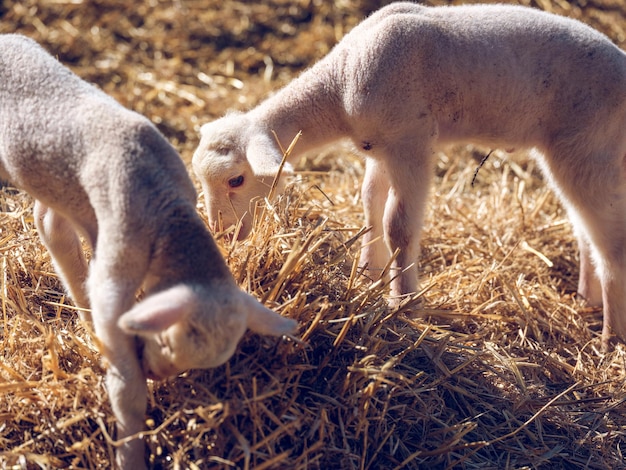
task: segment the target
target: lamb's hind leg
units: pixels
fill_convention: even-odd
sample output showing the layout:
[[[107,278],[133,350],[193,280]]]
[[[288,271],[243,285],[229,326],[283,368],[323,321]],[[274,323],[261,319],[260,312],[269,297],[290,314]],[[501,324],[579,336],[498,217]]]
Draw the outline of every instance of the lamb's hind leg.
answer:
[[[626,342],[626,176],[623,172],[623,164],[621,158],[610,159],[601,154],[579,157],[578,162],[601,162],[575,174],[568,172],[576,169],[576,165],[563,165],[552,174],[568,207],[578,236],[581,253],[581,279],[579,283],[579,291],[591,301],[596,303],[601,296],[603,308],[603,323],[602,340],[603,348],[607,350],[612,334]],[[598,295],[596,276],[601,285],[601,295]],[[618,155],[614,150],[607,155]],[[595,274],[591,270],[595,266]],[[570,161],[564,158],[564,162]]]
[[[608,349],[610,340],[613,334],[623,341],[626,341],[626,214],[626,204],[620,204],[622,210],[620,214],[615,213],[615,220],[604,220],[605,225],[598,225],[601,231],[593,236],[595,264],[601,285],[603,316],[602,345],[604,350]]]
[[[51,255],[53,264],[65,287],[76,305],[81,308],[86,309],[90,306],[85,284],[88,272],[88,268],[80,240],[72,224],[60,214],[36,200],[34,208],[34,221],[41,239]],[[83,320],[91,321],[89,313],[81,310],[80,315]]]

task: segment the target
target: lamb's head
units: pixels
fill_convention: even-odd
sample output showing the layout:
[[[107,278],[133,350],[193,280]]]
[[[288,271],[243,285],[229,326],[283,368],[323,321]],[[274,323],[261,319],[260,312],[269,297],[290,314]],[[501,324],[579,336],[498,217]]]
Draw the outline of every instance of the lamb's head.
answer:
[[[193,169],[202,186],[209,223],[212,230],[225,229],[241,221],[240,239],[246,238],[252,227],[252,217],[256,203],[266,197],[279,170],[282,154],[270,130],[261,128],[245,113],[231,113],[222,118],[202,126],[200,143],[194,154],[192,161]],[[285,177],[280,177],[276,193],[281,192],[284,186]],[[281,175],[293,173],[291,166],[286,164]]]
[[[126,333],[138,336],[142,368],[146,377],[156,379],[163,379],[189,369],[210,368],[219,366],[229,359],[247,328],[261,334],[277,336],[293,332],[297,324],[294,320],[283,317],[261,305],[256,299],[230,283],[211,287],[180,284],[149,296],[137,304],[120,318],[119,325]]]

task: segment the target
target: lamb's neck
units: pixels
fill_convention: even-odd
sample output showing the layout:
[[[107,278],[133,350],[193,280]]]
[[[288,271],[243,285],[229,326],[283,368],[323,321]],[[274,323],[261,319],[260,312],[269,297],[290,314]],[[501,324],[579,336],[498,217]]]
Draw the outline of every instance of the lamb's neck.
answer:
[[[147,294],[180,283],[192,285],[203,285],[234,281],[219,249],[196,210],[196,193],[180,158],[158,134],[152,141],[150,133],[143,133],[140,140],[143,145],[137,145],[134,152],[126,158],[123,172],[109,167],[110,176],[103,200],[112,208],[104,207],[113,214],[108,218],[118,221],[120,238],[132,241],[135,250],[146,250],[149,254],[149,268],[143,283]]]
[[[282,146],[286,149],[300,130],[302,135],[293,149],[292,157],[347,136],[348,132],[344,109],[338,93],[333,87],[331,79],[311,70],[302,75],[259,106],[254,111],[259,122],[265,130],[275,132]]]
[[[150,270],[153,287],[157,287],[162,283],[171,284],[175,282],[183,282],[191,284],[202,284],[220,282],[235,282],[215,242],[202,220],[195,212],[195,207],[189,204],[184,204],[168,211],[167,217],[165,214],[160,224],[162,228],[155,247],[153,262]]]

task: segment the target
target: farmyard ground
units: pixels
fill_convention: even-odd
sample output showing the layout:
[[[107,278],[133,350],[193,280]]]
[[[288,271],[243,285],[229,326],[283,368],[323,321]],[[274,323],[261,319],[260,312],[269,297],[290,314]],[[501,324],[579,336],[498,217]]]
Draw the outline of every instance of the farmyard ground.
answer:
[[[471,185],[475,170],[487,149],[459,146],[440,154],[420,262],[425,292],[420,301],[393,312],[384,305],[384,286],[369,283],[355,268],[362,218],[358,195],[363,166],[349,146],[335,146],[299,161],[300,178],[277,204],[266,208],[250,240],[232,245],[222,240],[223,251],[239,283],[273,308],[300,321],[299,342],[247,335],[228,364],[213,371],[193,371],[166,382],[151,384],[146,443],[153,468],[329,469],[458,468],[624,468],[626,409],[626,350],[622,344],[606,356],[599,352],[600,310],[586,308],[575,296],[578,265],[576,247],[564,212],[527,156],[494,152]],[[197,143],[197,126],[232,108],[247,109],[323,55],[365,15],[382,4],[378,1],[271,0],[266,2],[204,1],[41,0],[5,1],[0,8],[0,32],[20,32],[36,39],[83,78],[96,83],[126,106],[147,115],[176,146],[187,163]],[[0,287],[2,291],[0,382],[0,465],[9,468],[108,468],[114,449],[112,416],[102,378],[103,367],[95,343],[70,306],[33,227],[30,197],[6,187],[0,197]],[[584,20],[626,48],[626,9],[619,0],[573,2],[541,0],[525,3]]]

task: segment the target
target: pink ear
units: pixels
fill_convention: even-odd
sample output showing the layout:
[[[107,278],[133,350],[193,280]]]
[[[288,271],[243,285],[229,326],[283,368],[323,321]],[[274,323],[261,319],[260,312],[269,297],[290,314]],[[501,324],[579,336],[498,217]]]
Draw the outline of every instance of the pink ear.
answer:
[[[183,285],[179,285],[155,294],[148,297],[137,304],[130,310],[121,316],[118,322],[119,326],[126,332],[132,334],[142,334],[159,332],[184,319],[192,310],[198,299],[190,287]]]
[[[282,316],[265,307],[253,297],[242,292],[246,297],[247,321],[247,325],[249,329],[257,333],[265,335],[278,336],[295,332],[297,325],[297,321]]]
[[[246,153],[246,157],[255,175],[259,177],[275,177],[280,167],[282,155],[277,144],[272,137],[265,135],[255,135],[249,141]],[[282,170],[284,174],[293,174],[293,168],[290,164],[286,162]]]

